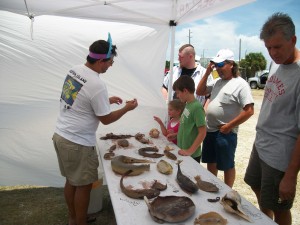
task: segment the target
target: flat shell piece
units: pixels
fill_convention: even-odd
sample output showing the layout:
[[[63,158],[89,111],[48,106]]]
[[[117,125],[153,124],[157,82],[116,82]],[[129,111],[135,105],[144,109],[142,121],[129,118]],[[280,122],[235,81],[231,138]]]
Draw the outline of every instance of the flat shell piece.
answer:
[[[171,152],[167,150],[164,150],[164,154],[170,159],[175,160],[177,160],[177,156]]]
[[[219,190],[219,188],[215,185],[212,183],[205,181],[202,180],[200,176],[201,175],[198,175],[194,177],[196,181],[196,183],[200,190],[202,190],[208,192],[218,192]]]
[[[216,212],[209,212],[201,215],[197,218],[195,218],[194,225],[225,225],[227,224],[227,220],[221,216],[221,215]]]
[[[138,132],[135,136],[135,139],[140,142],[144,144],[150,144],[150,140],[143,137],[146,135],[139,133]]]
[[[160,191],[166,190],[167,188],[167,184],[165,184],[165,185],[156,180],[155,180],[151,187],[152,189],[156,189]]]
[[[166,151],[170,151],[174,150],[174,148],[167,145],[166,144],[165,149]]]
[[[106,160],[110,160],[116,155],[114,154],[116,153],[110,152],[104,154],[104,159]]]
[[[171,164],[170,165],[167,161],[163,160],[160,160],[157,164],[157,168],[160,173],[168,175],[172,173],[173,172],[173,168]]]
[[[121,139],[117,141],[118,146],[123,147],[128,147],[129,145],[129,143],[127,139]]]
[[[151,202],[148,201],[147,197],[143,197],[148,207],[150,214],[154,221],[158,222],[159,223],[169,222],[176,223],[184,221],[191,217],[194,214],[195,210],[195,205],[191,199],[185,196],[158,196]]]
[[[109,152],[112,152],[117,149],[115,148],[117,147],[115,143],[114,145],[113,145],[109,148]]]

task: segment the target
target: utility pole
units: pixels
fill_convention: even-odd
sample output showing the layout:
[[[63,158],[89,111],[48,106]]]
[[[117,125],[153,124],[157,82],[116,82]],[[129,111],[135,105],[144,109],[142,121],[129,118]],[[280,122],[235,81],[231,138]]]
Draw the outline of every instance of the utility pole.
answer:
[[[188,34],[189,42],[188,42],[190,45],[191,41],[191,33],[192,33],[189,28],[189,36]]]
[[[202,53],[202,58],[205,58],[205,50],[210,50],[208,49],[203,48]]]
[[[241,60],[241,38],[239,41],[239,64]]]

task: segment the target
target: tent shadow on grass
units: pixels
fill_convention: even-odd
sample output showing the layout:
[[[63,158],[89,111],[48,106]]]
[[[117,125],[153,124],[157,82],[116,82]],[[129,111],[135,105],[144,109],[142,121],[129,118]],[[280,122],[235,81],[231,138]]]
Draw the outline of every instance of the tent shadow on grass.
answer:
[[[1,210],[0,217],[1,225],[63,225],[67,224],[67,208],[65,204],[63,192],[63,188],[28,186],[0,186],[0,206]],[[111,225],[115,225],[116,223],[114,213],[107,186],[103,186],[103,206],[101,211],[97,216],[96,221],[89,224],[96,225],[104,224]]]

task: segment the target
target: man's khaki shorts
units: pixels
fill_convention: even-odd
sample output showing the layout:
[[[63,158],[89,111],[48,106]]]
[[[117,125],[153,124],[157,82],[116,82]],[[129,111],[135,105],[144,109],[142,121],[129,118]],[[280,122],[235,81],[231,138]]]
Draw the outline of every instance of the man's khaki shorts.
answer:
[[[63,177],[64,175],[71,185],[76,186],[81,186],[90,184],[98,180],[98,171],[99,161],[96,149],[95,147],[79,145],[68,140],[55,133],[52,138],[57,155],[60,171]]]

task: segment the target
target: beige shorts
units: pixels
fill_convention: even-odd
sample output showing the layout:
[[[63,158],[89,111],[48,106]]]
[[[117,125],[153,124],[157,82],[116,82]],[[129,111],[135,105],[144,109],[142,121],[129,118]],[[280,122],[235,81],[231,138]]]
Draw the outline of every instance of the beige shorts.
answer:
[[[64,175],[71,185],[76,186],[81,186],[90,184],[98,180],[98,171],[99,161],[96,149],[95,147],[79,145],[68,140],[55,133],[52,138],[57,155],[60,171],[63,177]]]

